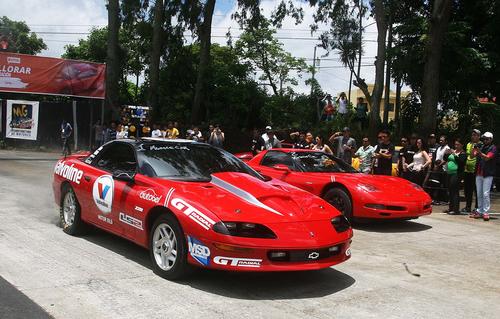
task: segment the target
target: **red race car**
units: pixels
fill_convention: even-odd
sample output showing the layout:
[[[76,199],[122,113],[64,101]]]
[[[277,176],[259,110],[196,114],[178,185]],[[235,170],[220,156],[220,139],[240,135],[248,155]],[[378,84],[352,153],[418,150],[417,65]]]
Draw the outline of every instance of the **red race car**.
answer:
[[[56,203],[60,205],[60,220],[66,233],[75,235],[84,230],[86,225],[90,224],[130,240],[137,244],[149,249],[154,272],[165,278],[176,279],[185,274],[188,264],[217,269],[240,271],[280,271],[311,270],[329,267],[349,259],[352,230],[348,221],[340,212],[319,197],[277,180],[264,177],[229,153],[206,144],[181,140],[142,139],[113,141],[99,148],[91,154],[81,154],[61,159],[55,166],[53,188]]]
[[[431,197],[419,186],[401,178],[389,176],[379,176],[362,174],[340,159],[325,153],[311,150],[291,149],[275,149],[267,151],[263,151],[246,163],[260,173],[285,182],[308,191],[321,197],[341,211],[349,219],[357,218],[398,219],[413,219],[423,215],[432,214]]]

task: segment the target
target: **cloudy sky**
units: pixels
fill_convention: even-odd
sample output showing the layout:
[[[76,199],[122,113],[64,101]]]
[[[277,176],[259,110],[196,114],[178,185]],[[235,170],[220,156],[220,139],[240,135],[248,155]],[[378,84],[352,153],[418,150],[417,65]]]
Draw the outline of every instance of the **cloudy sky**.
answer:
[[[64,51],[64,46],[68,44],[77,44],[79,38],[85,38],[92,27],[100,27],[107,24],[107,12],[103,0],[53,0],[49,1],[29,0],[16,0],[14,1],[0,1],[0,12],[11,19],[25,21],[31,29],[43,38],[49,48],[40,55],[54,57],[59,57]],[[304,22],[297,26],[291,18],[284,21],[282,29],[278,30],[277,37],[283,44],[285,49],[297,57],[305,58],[307,63],[312,65],[314,46],[319,43],[317,39],[319,34],[310,35],[309,26],[313,21],[312,16],[314,9],[302,2],[305,13]],[[317,74],[317,78],[324,91],[334,94],[348,89],[350,72],[341,65],[336,54],[332,52],[328,57],[322,57],[328,53],[318,47],[317,55],[321,60]],[[217,0],[213,21],[213,42],[225,44],[227,40],[224,36],[231,27],[231,33],[235,39],[241,31],[236,23],[231,20],[231,15],[236,9],[235,0]],[[368,26],[365,31],[364,55],[362,64],[371,66],[362,67],[362,76],[370,83],[374,78],[374,69],[373,64],[376,53],[376,27],[371,19],[367,19],[363,24]],[[269,15],[279,0],[267,0],[262,2],[261,8],[265,15]],[[302,83],[296,89],[300,92],[308,92],[310,89]],[[304,80],[311,75],[305,74]],[[185,41],[192,41],[188,36]],[[294,0],[297,4],[301,1]]]

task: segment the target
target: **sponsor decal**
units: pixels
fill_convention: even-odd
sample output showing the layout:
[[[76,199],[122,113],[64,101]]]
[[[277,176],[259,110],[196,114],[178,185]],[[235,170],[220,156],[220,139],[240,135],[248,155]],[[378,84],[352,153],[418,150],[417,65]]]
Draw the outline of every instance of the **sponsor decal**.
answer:
[[[74,167],[74,164],[69,165],[64,161],[58,161],[55,167],[54,172],[55,174],[60,176],[77,184],[80,184],[81,179],[83,175],[83,171],[79,169]]]
[[[94,151],[94,153],[92,153],[86,160],[85,158],[85,163],[90,164],[91,164],[91,163],[95,157],[103,148],[103,146],[100,146],[99,148]]]
[[[170,203],[174,207],[185,214],[187,216],[194,221],[207,230],[209,230],[214,223],[215,225],[215,221],[214,221],[198,210],[183,200],[179,198],[173,198]]]
[[[187,146],[177,145],[161,146],[151,145],[149,148],[150,151],[154,151],[171,150],[185,150],[190,151],[190,150]]]
[[[257,268],[261,267],[261,265],[262,259],[255,259],[241,258],[229,257],[217,256],[212,260],[217,264],[227,266],[227,265],[239,267],[246,267]]]
[[[93,185],[93,198],[96,205],[102,213],[107,213],[111,212],[114,194],[114,182],[112,176],[108,175],[103,175],[96,179]]]
[[[345,251],[345,255],[347,256],[351,256],[351,249],[349,248]]]
[[[19,57],[7,57],[7,63],[12,64],[20,64],[21,62],[21,58]]]
[[[98,219],[105,222],[109,224],[113,224],[113,220],[112,219],[102,215],[98,215]]]
[[[141,212],[143,212],[143,208],[139,206],[135,206],[135,210]]]
[[[318,256],[320,256],[318,252],[311,252],[308,256],[307,258],[310,259],[314,260],[318,258],[320,257]]]
[[[119,215],[119,220],[124,223],[129,225],[140,230],[143,230],[143,226],[142,221],[138,219],[126,214],[122,212],[120,212]]]
[[[197,261],[201,264],[205,266],[209,266],[210,256],[210,250],[207,246],[203,245],[203,243],[195,238],[190,236],[188,236],[188,246],[190,255]]]
[[[162,197],[162,195],[157,195],[153,189],[148,188],[140,193],[139,196],[142,199],[153,202],[157,204],[159,203]]]

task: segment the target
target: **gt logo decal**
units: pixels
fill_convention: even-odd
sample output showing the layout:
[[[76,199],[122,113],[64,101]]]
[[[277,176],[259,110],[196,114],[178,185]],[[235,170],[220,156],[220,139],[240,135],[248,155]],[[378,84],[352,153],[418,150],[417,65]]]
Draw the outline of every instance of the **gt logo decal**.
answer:
[[[241,267],[246,267],[259,268],[261,265],[262,259],[237,258],[231,257],[227,257],[217,256],[212,260],[217,264],[227,266],[227,265]]]
[[[191,219],[207,230],[209,230],[211,226],[215,224],[215,222],[204,214],[183,200],[179,198],[173,198],[170,203],[174,207],[183,213]]]
[[[103,175],[96,179],[93,185],[93,189],[92,193],[94,201],[99,210],[104,213],[111,213],[114,194],[114,182],[112,176],[108,175]]]

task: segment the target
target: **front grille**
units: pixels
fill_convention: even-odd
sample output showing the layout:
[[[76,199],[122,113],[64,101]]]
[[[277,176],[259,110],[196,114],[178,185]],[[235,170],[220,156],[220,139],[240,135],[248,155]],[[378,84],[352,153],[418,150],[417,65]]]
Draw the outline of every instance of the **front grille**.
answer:
[[[300,250],[277,250],[269,251],[267,255],[270,260],[274,262],[313,262],[331,257],[339,254],[342,250],[342,245],[335,246],[318,249]],[[285,256],[279,257],[273,257],[272,254],[274,253],[285,253]],[[336,246],[336,251],[330,251],[329,249]]]

